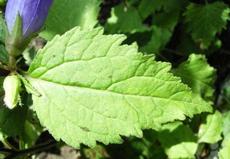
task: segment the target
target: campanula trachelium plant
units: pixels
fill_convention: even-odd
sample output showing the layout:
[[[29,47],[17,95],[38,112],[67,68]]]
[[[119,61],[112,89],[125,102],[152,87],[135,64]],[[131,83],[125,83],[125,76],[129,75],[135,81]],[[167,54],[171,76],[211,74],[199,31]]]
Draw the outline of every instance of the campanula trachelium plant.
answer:
[[[77,158],[95,159],[110,159],[114,158],[135,159],[178,159],[182,158],[191,159],[213,158],[230,159],[230,61],[230,49],[229,45],[230,37],[230,2],[225,0],[60,0],[0,0],[0,158],[12,159],[17,158],[23,159],[40,158],[39,153],[45,151],[63,154],[62,145],[71,145],[71,155],[77,149]]]

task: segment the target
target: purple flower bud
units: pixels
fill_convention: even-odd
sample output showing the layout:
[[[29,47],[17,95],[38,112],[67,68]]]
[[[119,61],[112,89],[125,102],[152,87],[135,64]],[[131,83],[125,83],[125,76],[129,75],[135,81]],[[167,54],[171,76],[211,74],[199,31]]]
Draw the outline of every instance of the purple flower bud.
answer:
[[[10,34],[13,31],[16,19],[18,15],[18,13],[22,20],[23,36],[23,37],[27,37],[31,35],[33,33],[39,31],[39,30],[43,25],[45,21],[48,14],[49,9],[53,1],[54,0],[8,0],[5,13],[5,17],[7,25]]]

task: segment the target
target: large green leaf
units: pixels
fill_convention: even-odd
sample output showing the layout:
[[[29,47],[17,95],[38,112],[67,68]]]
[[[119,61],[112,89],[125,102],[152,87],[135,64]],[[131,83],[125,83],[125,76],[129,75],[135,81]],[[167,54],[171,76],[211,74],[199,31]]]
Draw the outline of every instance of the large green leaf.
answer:
[[[230,17],[229,16],[230,10],[227,5],[222,2],[213,2],[215,3],[205,4],[207,5],[191,4],[189,5],[185,14],[186,21],[188,25],[187,30],[191,33],[192,37],[195,41],[200,43],[200,47],[204,49],[208,48],[212,41],[214,40],[216,33],[220,32],[226,25]]]
[[[136,45],[121,45],[125,37],[122,35],[103,35],[102,29],[82,30],[77,27],[68,32],[62,36],[56,36],[53,40],[48,43],[44,49],[40,50],[30,67],[27,77],[35,89],[39,91],[41,96],[33,95],[33,103],[38,116],[41,122],[50,132],[56,139],[60,139],[73,146],[78,147],[80,143],[93,146],[99,141],[106,144],[121,142],[121,136],[128,136],[132,135],[141,137],[142,133],[141,129],[154,128],[159,128],[162,123],[177,120],[183,120],[187,116],[191,117],[195,114],[205,111],[211,111],[211,107],[205,102],[199,99],[193,97],[191,90],[185,85],[181,83],[180,79],[169,73],[170,68],[170,64],[162,62],[156,62],[152,56],[146,56],[138,52]]]
[[[210,99],[213,97],[214,93],[214,85],[216,74],[216,73],[215,69],[208,64],[206,59],[205,56],[201,55],[191,54],[188,60],[181,64],[179,66],[174,72],[175,72],[175,75],[177,75],[181,77],[183,82],[187,84],[192,88],[193,92],[199,94],[206,99]]]
[[[103,0],[54,0],[54,2],[49,13],[49,15],[45,25],[45,29],[40,35],[45,38],[49,40],[53,38],[56,34],[62,34],[70,29],[71,29],[76,26],[80,26],[84,28],[93,28],[97,22],[97,19],[100,7],[99,6],[102,1]]]

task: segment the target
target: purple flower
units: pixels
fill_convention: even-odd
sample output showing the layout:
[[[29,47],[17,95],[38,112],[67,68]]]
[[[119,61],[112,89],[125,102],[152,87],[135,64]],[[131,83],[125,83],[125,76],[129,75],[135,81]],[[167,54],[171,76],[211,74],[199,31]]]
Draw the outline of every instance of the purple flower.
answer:
[[[8,0],[5,13],[5,17],[9,33],[12,33],[15,23],[18,13],[22,19],[23,37],[25,37],[25,38],[29,36],[33,33],[39,31],[39,30],[43,25],[45,21],[48,14],[49,9],[52,4],[53,0]]]

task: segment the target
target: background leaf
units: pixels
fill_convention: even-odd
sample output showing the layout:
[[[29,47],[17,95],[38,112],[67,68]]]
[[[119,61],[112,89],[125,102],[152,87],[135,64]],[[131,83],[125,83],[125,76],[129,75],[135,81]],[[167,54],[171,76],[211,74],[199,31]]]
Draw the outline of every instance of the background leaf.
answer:
[[[45,38],[49,40],[50,40],[57,34],[62,34],[76,26],[80,26],[83,28],[93,28],[96,24],[99,11],[99,6],[102,1],[100,0],[55,0],[53,4],[49,13],[49,15],[45,25],[44,30],[40,35]]]
[[[139,14],[137,9],[131,6],[125,6],[123,3],[113,8],[111,12],[111,16],[107,21],[107,25],[106,23],[105,28],[106,32],[108,30],[109,33],[129,33],[142,32],[147,30],[148,28],[142,22],[142,20]]]
[[[207,116],[206,123],[203,123],[200,127],[198,135],[200,144],[201,143],[203,142],[205,143],[209,143],[213,144],[221,140],[221,136],[223,124],[223,121],[222,116],[220,112],[217,111],[213,114],[211,114]]]
[[[195,154],[198,146],[197,142],[196,144],[197,139],[193,132],[192,131],[189,127],[179,122],[177,122],[173,123],[167,124],[163,126],[161,131],[158,134],[159,140],[164,148],[168,157],[173,159],[186,158],[195,158]]]
[[[200,43],[200,47],[204,49],[207,49],[214,40],[216,34],[226,27],[227,21],[228,21],[230,17],[229,16],[230,10],[228,6],[222,2],[216,2],[212,3],[209,3],[204,5],[194,4],[190,4],[187,8],[187,10],[184,15],[185,15],[187,26],[187,31],[191,33],[192,37],[196,42]]]
[[[140,50],[147,53],[155,53],[155,54],[159,53],[160,50],[164,48],[167,43],[168,43],[170,38],[172,34],[171,33],[168,29],[161,28],[156,26],[153,26],[152,28],[152,32],[150,33],[152,33],[150,41],[143,47]]]
[[[181,6],[184,2],[183,0],[155,0],[151,2],[151,5],[149,0],[142,0],[139,5],[138,9],[140,13],[144,20],[146,18],[153,13],[160,10],[165,10],[163,11],[169,12],[174,11],[175,13],[175,10],[179,10]]]
[[[216,76],[216,71],[213,67],[209,66],[209,65],[205,57],[206,56],[201,55],[191,54],[188,59],[188,60],[179,65],[177,69],[174,70],[175,75],[176,75],[182,78],[182,81],[192,88],[193,92],[198,94],[202,97],[211,100],[214,94],[214,84]]]
[[[219,154],[218,153],[220,159],[228,159],[230,156],[230,130],[229,123],[230,125],[230,113],[229,111],[225,113],[224,112],[223,119],[223,135],[224,139],[222,143],[222,149],[220,149]]]

